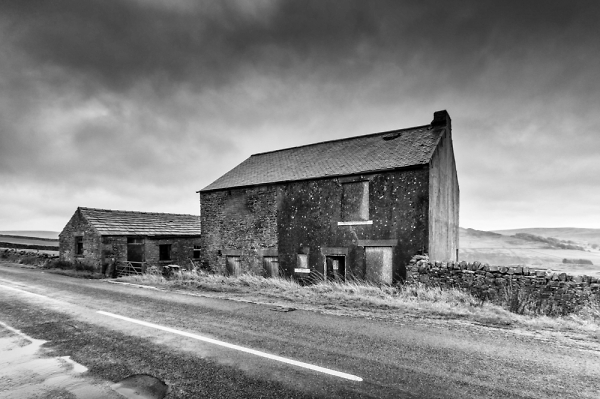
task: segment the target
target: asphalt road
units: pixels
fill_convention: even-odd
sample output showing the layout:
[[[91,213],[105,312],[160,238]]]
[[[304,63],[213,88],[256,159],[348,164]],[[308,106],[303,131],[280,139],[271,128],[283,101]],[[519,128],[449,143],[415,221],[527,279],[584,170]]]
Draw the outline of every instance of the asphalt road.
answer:
[[[348,398],[600,398],[600,353],[512,332],[451,322],[430,321],[408,318],[402,323],[325,315],[315,312],[297,310],[288,312],[274,311],[272,306],[201,297],[110,283],[102,280],[83,280],[0,264],[0,320],[34,338],[46,340],[57,355],[68,356],[87,367],[91,376],[114,383],[132,374],[146,373],[170,383],[172,389],[168,397],[213,398],[302,398],[307,397]],[[263,353],[324,368],[316,370],[263,357]],[[346,374],[338,375],[327,374],[332,371]],[[111,315],[124,316],[126,320]]]

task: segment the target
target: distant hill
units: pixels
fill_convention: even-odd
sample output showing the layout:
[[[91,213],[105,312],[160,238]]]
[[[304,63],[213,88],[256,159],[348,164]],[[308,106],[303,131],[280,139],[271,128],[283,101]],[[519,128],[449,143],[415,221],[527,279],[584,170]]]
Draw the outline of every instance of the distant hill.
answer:
[[[57,240],[60,232],[52,231],[33,231],[17,230],[15,231],[0,231],[0,235],[18,236],[34,238],[43,238]]]
[[[580,274],[600,275],[600,249],[593,247],[594,233],[600,235],[600,229],[520,229],[496,231],[491,232],[465,228],[459,228],[459,260],[464,260],[469,262],[478,261],[495,265],[526,265],[538,268],[545,268]],[[547,230],[551,230],[554,236],[550,236]]]
[[[597,244],[600,248],[600,229],[574,228],[524,228],[520,229],[496,230],[492,232],[510,236],[521,233],[537,235],[543,237],[555,238],[561,240],[566,240],[585,245],[590,245]]]
[[[51,231],[0,231],[0,248],[29,249],[33,249],[57,251],[59,246],[58,239],[58,233]]]

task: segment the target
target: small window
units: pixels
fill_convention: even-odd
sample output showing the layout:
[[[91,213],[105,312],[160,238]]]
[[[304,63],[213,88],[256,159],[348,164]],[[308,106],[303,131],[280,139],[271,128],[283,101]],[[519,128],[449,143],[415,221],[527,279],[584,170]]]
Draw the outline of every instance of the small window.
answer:
[[[75,254],[79,256],[82,256],[83,254],[83,237],[81,236],[76,236],[75,239]]]
[[[170,261],[171,259],[171,244],[160,244],[159,247],[159,260],[162,261]]]
[[[306,254],[297,254],[297,268],[308,269],[308,255]]]
[[[196,245],[194,245],[193,252],[193,259],[199,259],[200,257],[200,246]]]
[[[342,194],[341,215],[341,221],[365,221],[369,220],[369,181],[361,181],[359,182],[345,183],[341,185],[343,190]]]
[[[127,239],[127,243],[130,244],[142,244],[144,243],[144,239],[139,237],[128,237]]]

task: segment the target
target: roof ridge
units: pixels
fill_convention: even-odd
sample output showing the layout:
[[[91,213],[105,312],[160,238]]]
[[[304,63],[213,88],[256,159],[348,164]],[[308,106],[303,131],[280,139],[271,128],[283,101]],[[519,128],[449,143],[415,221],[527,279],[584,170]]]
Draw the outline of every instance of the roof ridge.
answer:
[[[295,149],[320,145],[328,143],[346,141],[352,140],[356,139],[388,134],[412,130],[419,130],[427,127],[431,128],[431,124],[426,124],[428,125],[424,125],[406,128],[400,129],[395,129],[388,131],[381,132],[355,136],[323,141],[320,142],[307,144],[280,149],[258,153],[252,154],[251,157],[285,151]]]
[[[102,211],[107,212],[118,212],[127,213],[140,214],[163,215],[186,216],[200,217],[200,215],[186,214],[171,213],[161,212],[154,212],[136,211],[118,210],[108,209],[96,208],[82,207],[78,207],[79,209],[86,210]]]

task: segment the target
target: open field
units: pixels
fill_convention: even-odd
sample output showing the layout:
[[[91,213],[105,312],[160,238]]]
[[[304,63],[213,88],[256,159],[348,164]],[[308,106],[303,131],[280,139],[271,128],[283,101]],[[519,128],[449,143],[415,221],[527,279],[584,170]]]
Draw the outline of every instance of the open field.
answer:
[[[56,232],[38,231],[4,231],[0,233],[0,250],[11,249],[20,249],[45,253],[52,255],[58,255],[58,250],[59,244]]]
[[[460,242],[459,259],[469,262],[477,261],[494,265],[524,265],[555,270],[573,274],[583,274],[600,276],[600,252],[587,246],[585,251],[579,250],[555,248],[545,243],[518,238],[505,234],[461,228],[460,233]],[[591,261],[594,265],[584,264],[566,264],[561,262],[565,259],[583,259]],[[570,231],[571,236],[558,236],[553,238],[565,240],[576,235],[575,229],[563,229]],[[528,231],[510,230],[510,232],[528,232],[535,235],[534,229],[524,229]],[[571,240],[577,244],[586,245],[586,242]],[[589,231],[587,237],[591,237]]]
[[[54,246],[58,247],[58,239],[53,239],[33,237],[22,236],[12,235],[6,235],[0,234],[0,242],[7,243],[29,245]]]
[[[58,240],[59,232],[53,231],[49,231],[41,230],[43,231],[17,230],[13,230],[9,231],[0,231],[0,235],[23,236],[28,237],[32,237],[46,239]]]
[[[565,240],[569,240],[583,244],[596,244],[600,246],[600,229],[567,228],[526,228],[522,229],[497,230],[493,232],[505,235],[514,235],[518,233],[526,233],[544,237],[550,237]]]

